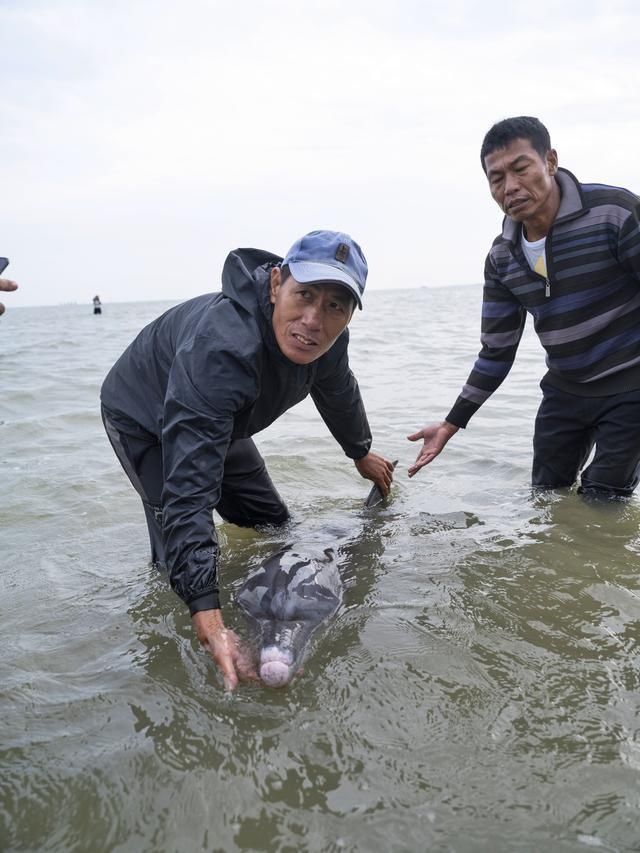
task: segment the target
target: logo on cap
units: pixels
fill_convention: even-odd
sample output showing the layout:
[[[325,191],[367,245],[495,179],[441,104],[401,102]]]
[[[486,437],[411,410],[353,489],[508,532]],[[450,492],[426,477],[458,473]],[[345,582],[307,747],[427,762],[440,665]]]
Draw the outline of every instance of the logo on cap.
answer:
[[[349,255],[349,246],[344,243],[340,243],[336,251],[335,255],[335,259],[342,263],[345,263]]]

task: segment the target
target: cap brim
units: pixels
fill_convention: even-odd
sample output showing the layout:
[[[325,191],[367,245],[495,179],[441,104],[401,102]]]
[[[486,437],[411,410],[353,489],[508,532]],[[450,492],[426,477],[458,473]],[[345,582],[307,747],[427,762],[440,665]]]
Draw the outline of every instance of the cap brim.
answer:
[[[359,308],[362,309],[362,303],[359,289],[353,278],[347,273],[341,269],[330,265],[304,261],[289,263],[289,269],[295,280],[301,283],[336,283],[346,286],[351,292],[355,298]]]

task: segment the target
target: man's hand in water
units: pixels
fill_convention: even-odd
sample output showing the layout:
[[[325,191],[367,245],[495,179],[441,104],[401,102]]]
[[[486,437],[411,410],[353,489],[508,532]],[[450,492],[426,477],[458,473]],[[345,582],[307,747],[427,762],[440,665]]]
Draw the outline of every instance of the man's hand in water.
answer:
[[[221,672],[224,680],[225,688],[229,690],[234,690],[240,680],[251,680],[256,678],[257,674],[248,654],[244,651],[237,635],[231,630],[224,627],[221,610],[207,610],[193,613],[192,620],[198,639],[203,646],[211,655]]]
[[[415,474],[423,467],[432,461],[442,450],[451,437],[458,431],[459,427],[445,421],[438,424],[429,425],[412,434],[407,437],[409,441],[416,441],[423,439],[424,443],[415,463],[409,467],[408,472],[409,478]]]
[[[383,457],[370,451],[366,456],[354,461],[358,471],[363,478],[371,480],[375,483],[383,496],[386,497],[389,493],[393,477],[393,464]]]

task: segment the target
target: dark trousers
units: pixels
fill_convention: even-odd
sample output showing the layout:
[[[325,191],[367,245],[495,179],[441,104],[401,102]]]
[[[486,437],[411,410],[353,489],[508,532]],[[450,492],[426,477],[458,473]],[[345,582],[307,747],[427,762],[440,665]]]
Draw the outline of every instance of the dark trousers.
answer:
[[[220,499],[215,509],[224,519],[240,526],[252,527],[262,524],[282,524],[290,518],[287,506],[277,492],[269,475],[264,461],[251,438],[234,440],[230,443],[225,460]],[[102,407],[102,418],[108,438],[125,472],[141,498],[146,517],[150,540],[152,561],[160,565],[166,564],[165,547],[162,529],[162,496],[163,482],[162,445],[159,439],[136,423]]]
[[[632,494],[640,479],[640,390],[601,397],[581,397],[560,390],[542,380],[543,399],[538,412],[535,425],[532,482],[534,487],[546,489],[572,486],[582,469],[579,492],[606,497],[625,497]],[[594,456],[589,466],[582,470],[594,446]]]

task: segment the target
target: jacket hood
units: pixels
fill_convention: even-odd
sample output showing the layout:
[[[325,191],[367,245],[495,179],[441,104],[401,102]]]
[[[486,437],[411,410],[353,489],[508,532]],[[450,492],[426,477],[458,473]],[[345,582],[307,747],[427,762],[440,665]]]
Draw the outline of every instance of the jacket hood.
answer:
[[[238,303],[247,311],[254,313],[256,302],[264,305],[264,280],[271,268],[281,263],[283,258],[266,251],[252,248],[239,248],[229,253],[224,264],[222,274],[222,293],[227,297]],[[268,294],[265,294],[268,302]]]
[[[287,361],[278,346],[272,324],[273,307],[270,300],[270,271],[273,267],[282,263],[283,258],[270,252],[253,248],[239,248],[229,253],[223,267],[222,276],[222,294],[233,301],[257,320],[262,331],[263,341],[279,360]]]

